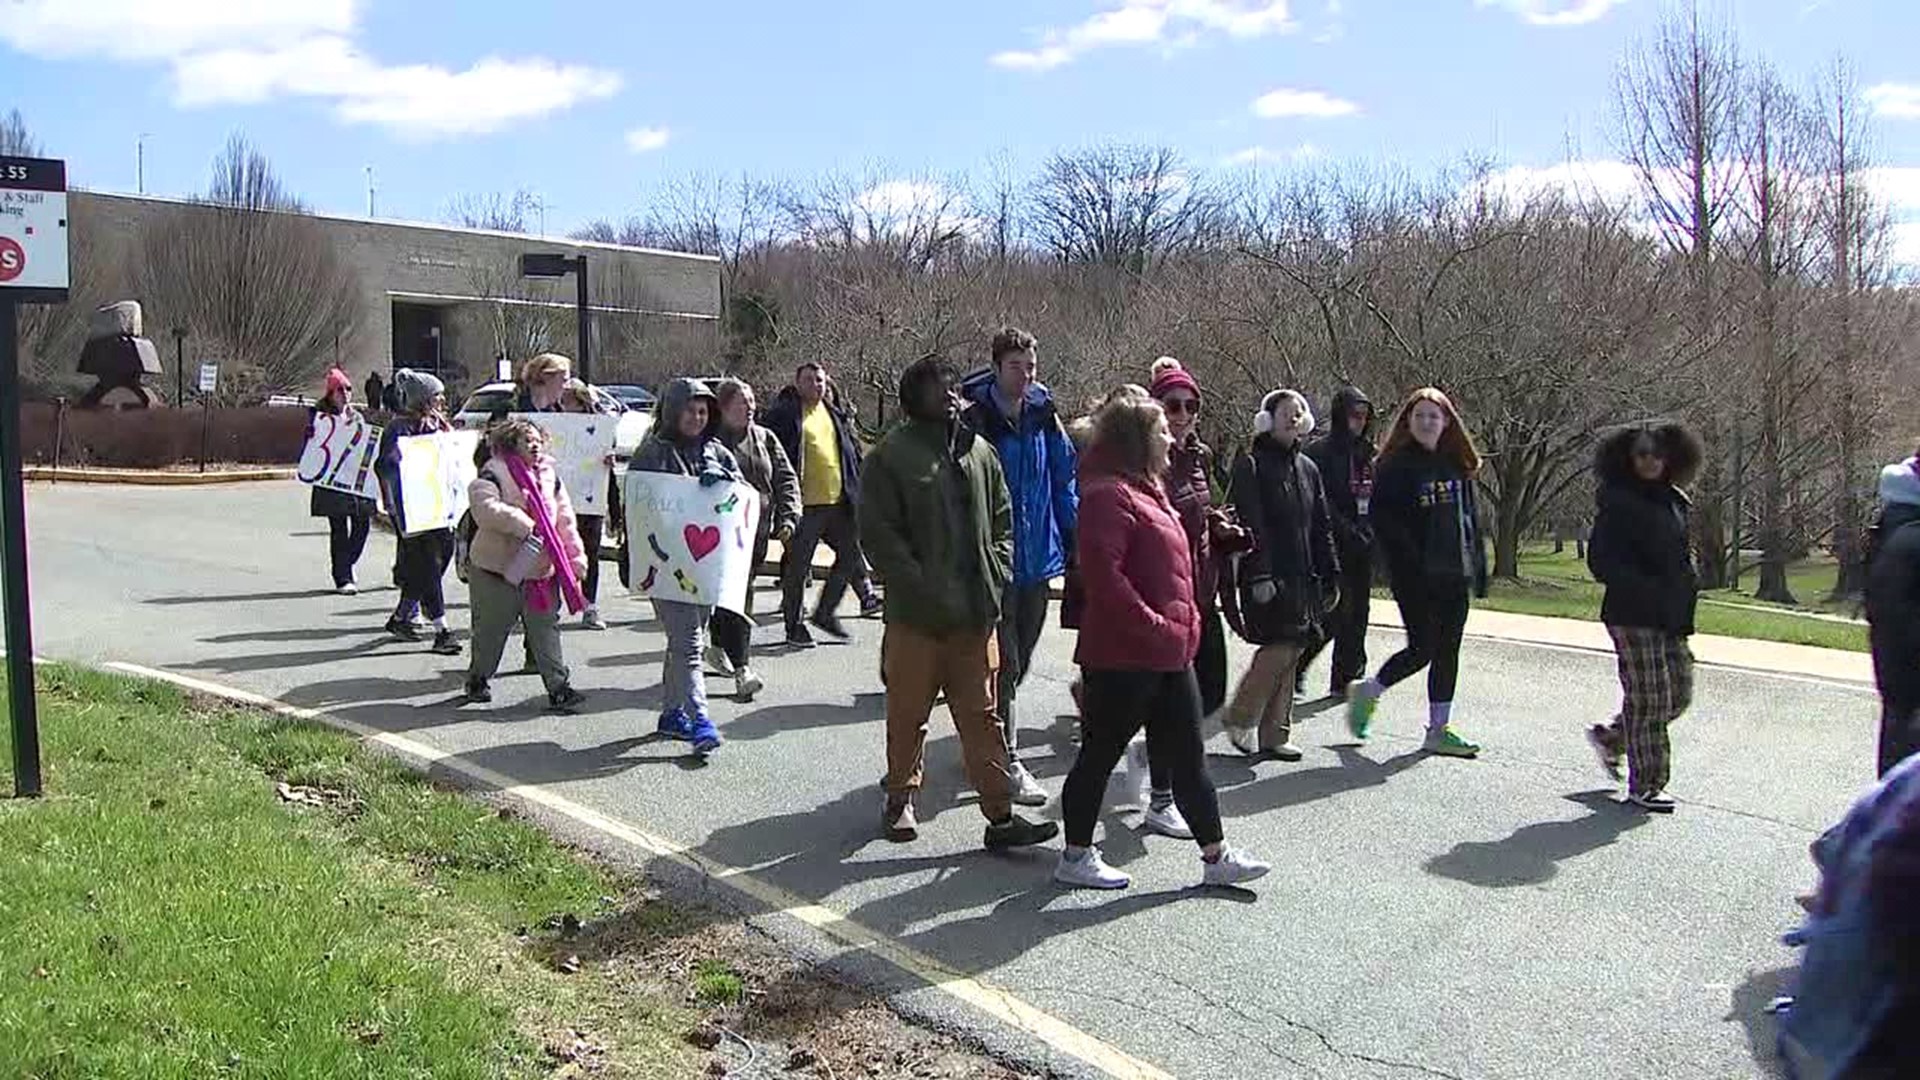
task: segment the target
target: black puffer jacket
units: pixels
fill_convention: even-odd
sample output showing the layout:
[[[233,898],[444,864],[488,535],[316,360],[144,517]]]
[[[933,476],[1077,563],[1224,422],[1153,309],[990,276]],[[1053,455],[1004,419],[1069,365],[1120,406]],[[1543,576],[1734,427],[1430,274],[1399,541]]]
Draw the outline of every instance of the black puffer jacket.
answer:
[[[1876,676],[1884,699],[1895,709],[1920,709],[1920,463],[1909,461],[1886,467],[1880,485],[1883,507],[1866,587],[1866,604]]]
[[[1601,611],[1602,622],[1614,626],[1651,628],[1682,636],[1694,633],[1697,584],[1688,544],[1689,499],[1682,491],[1665,482],[1646,482],[1633,477],[1604,478],[1597,497],[1598,509],[1588,548],[1588,564],[1593,575],[1605,588]]]

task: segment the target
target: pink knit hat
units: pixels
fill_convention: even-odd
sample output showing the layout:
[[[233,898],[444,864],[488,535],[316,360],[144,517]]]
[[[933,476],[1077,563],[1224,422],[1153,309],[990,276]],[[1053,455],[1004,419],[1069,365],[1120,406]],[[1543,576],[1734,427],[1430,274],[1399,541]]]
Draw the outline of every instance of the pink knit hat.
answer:
[[[1183,389],[1189,392],[1197,399],[1201,397],[1201,391],[1196,381],[1178,359],[1171,357],[1161,357],[1152,364],[1150,393],[1156,400],[1164,398],[1175,390]]]
[[[325,387],[326,393],[331,394],[335,392],[349,390],[352,384],[349,376],[340,367],[330,368],[325,377]]]

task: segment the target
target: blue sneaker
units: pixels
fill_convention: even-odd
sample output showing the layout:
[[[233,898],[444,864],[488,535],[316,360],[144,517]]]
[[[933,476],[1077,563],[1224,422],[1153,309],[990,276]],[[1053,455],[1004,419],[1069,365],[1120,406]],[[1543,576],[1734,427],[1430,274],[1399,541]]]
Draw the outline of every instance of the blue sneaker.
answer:
[[[677,706],[663,713],[658,722],[657,733],[673,739],[685,741],[693,738],[693,726],[683,708]]]
[[[687,737],[691,740],[695,753],[701,755],[709,754],[721,745],[722,739],[711,719],[705,712],[699,712],[694,714],[689,724]]]

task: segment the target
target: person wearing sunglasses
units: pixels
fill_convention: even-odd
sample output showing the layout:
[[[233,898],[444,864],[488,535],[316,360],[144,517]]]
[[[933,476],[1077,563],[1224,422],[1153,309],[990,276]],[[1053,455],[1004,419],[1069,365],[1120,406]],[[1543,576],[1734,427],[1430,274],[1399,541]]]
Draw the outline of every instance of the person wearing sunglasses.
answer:
[[[1672,758],[1667,725],[1689,706],[1693,690],[1693,659],[1687,642],[1694,629],[1697,588],[1688,540],[1690,501],[1682,488],[1695,473],[1703,455],[1699,439],[1679,423],[1629,425],[1604,438],[1596,451],[1597,513],[1588,550],[1589,569],[1604,588],[1601,617],[1616,647],[1623,697],[1621,709],[1610,724],[1592,726],[1585,735],[1606,774],[1618,784],[1624,756],[1629,801],[1652,813],[1672,813],[1675,803],[1665,794]]]

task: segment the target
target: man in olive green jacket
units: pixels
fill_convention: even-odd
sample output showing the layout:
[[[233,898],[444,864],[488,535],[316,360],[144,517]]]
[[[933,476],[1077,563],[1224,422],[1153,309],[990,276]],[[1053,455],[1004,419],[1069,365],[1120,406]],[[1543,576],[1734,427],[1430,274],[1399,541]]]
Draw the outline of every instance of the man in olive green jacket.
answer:
[[[1012,512],[1006,480],[994,448],[958,422],[957,371],[932,355],[909,366],[900,382],[900,403],[907,420],[885,436],[865,459],[858,522],[869,559],[886,583],[882,661],[887,697],[887,796],[882,826],[889,840],[906,841],[918,837],[912,799],[921,786],[928,718],[938,695],[944,692],[961,742],[966,769],[988,820],[985,846],[999,848],[1043,843],[1059,832],[1053,822],[1030,822],[1012,814],[1007,747],[994,713],[999,603],[1011,574]]]

